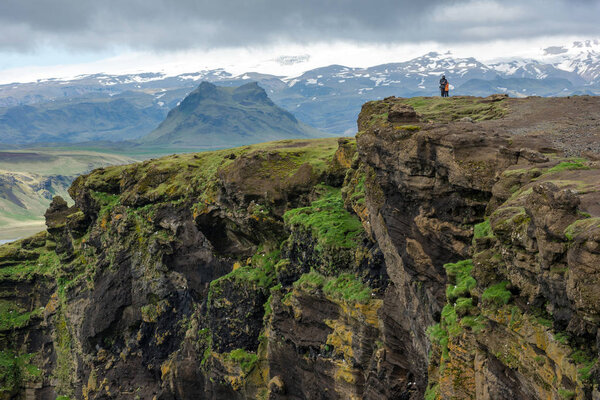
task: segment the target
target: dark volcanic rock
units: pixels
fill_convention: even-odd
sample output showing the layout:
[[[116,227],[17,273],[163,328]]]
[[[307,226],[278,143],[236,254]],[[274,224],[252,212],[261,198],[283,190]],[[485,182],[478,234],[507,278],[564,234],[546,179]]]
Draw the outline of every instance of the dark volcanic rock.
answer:
[[[388,113],[388,121],[392,123],[404,123],[419,122],[420,118],[416,112],[413,107],[405,104],[393,104]]]
[[[359,117],[357,142],[347,138],[312,141],[286,141],[209,153],[176,155],[133,165],[101,169],[76,179],[70,190],[75,207],[56,197],[46,213],[48,232],[0,248],[0,343],[3,347],[0,380],[9,398],[134,399],[396,399],[596,399],[600,380],[598,357],[600,258],[600,164],[592,159],[566,158],[557,149],[557,132],[549,132],[553,145],[540,132],[563,124],[567,117],[579,125],[599,105],[595,99],[508,99],[498,96],[485,99],[466,97],[418,100],[391,98],[365,104]],[[258,92],[236,93],[241,102],[265,101]],[[214,99],[219,93],[209,88],[196,95]],[[578,151],[585,141],[580,137],[569,151]]]

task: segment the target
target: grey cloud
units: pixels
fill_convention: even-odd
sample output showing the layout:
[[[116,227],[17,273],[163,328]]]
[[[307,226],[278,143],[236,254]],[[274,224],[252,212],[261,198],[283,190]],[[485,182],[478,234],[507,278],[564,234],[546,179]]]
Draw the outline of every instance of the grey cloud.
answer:
[[[321,40],[344,40],[385,43],[432,40],[442,42],[457,42],[568,34],[599,35],[600,31],[596,19],[600,12],[600,0],[534,0],[518,2],[491,0],[351,0],[256,0],[252,1],[160,0],[1,0],[0,5],[0,50],[27,51],[40,45],[63,46],[67,48],[93,50],[117,46],[138,49],[155,49],[160,50],[266,44],[279,41],[290,41],[302,43]],[[480,17],[444,22],[435,17],[454,7],[474,7],[482,13]],[[493,18],[497,6],[505,7],[518,6],[519,13],[509,20]]]

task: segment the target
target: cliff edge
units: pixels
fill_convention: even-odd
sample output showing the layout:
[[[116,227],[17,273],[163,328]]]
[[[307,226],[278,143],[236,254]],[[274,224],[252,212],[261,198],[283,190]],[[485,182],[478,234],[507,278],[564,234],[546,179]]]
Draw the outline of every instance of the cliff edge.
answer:
[[[600,99],[591,97],[510,99],[494,95],[488,98],[390,98],[365,104],[359,117],[357,139],[288,140],[206,153],[177,155],[130,165],[100,169],[76,179],[69,191],[76,204],[72,208],[57,196],[46,213],[47,232],[0,247],[0,398],[69,399],[598,399],[598,358],[600,254],[600,184],[599,171]]]

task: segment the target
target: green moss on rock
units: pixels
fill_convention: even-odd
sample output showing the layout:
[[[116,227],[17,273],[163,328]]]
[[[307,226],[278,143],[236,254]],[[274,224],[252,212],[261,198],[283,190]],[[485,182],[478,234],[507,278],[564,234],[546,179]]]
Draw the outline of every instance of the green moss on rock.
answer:
[[[353,303],[359,303],[364,304],[368,303],[372,295],[372,289],[358,280],[353,274],[345,273],[329,280],[323,287],[323,292],[327,295],[331,297]]]
[[[318,200],[312,202],[310,206],[289,210],[284,215],[284,220],[287,225],[292,227],[292,229],[300,227],[310,231],[316,237],[318,245],[318,250],[341,248],[342,249],[349,249],[356,248],[360,242],[363,229],[361,222],[355,215],[349,213],[344,207],[340,189],[323,186],[322,193]]]
[[[337,148],[337,138],[308,140],[285,140],[240,147],[230,149],[191,154],[179,154],[125,166],[116,166],[98,169],[87,175],[77,178],[69,192],[73,198],[77,198],[86,191],[94,193],[93,197],[99,201],[112,199],[116,195],[122,204],[139,206],[151,203],[174,201],[192,196],[210,202],[211,198],[210,193],[216,193],[214,184],[219,178],[220,172],[225,171],[240,158],[254,159],[259,162],[252,164],[252,177],[259,178],[264,175],[271,179],[284,179],[296,173],[303,165],[308,164],[316,175],[325,173]],[[276,157],[265,157],[270,154],[276,154]]]
[[[19,354],[9,350],[0,350],[0,397],[5,398],[14,398],[13,395],[16,394],[24,382],[32,381],[40,377],[41,373],[40,369],[30,362],[35,355],[31,353],[23,354]]]
[[[32,320],[36,318],[41,318],[43,309],[36,309],[30,312],[26,311],[15,303],[4,300],[0,300],[0,332],[23,328],[29,325]]]
[[[258,360],[257,354],[249,352],[243,349],[235,349],[225,355],[225,359],[226,359],[238,364],[242,370],[244,374],[248,374],[252,370],[256,364]]]
[[[486,220],[481,223],[475,225],[474,228],[474,233],[473,240],[486,237],[493,237],[493,231],[490,224],[489,220],[486,219]]]
[[[353,304],[357,303],[362,304],[366,304],[372,299],[373,290],[361,281],[354,275],[350,273],[343,273],[334,277],[326,277],[313,270],[313,271],[303,274],[294,284],[294,288],[313,294],[321,291],[327,296],[333,299],[340,300]]]
[[[469,117],[474,121],[480,121],[500,118],[507,114],[508,110],[503,101],[489,102],[484,99],[465,96],[455,96],[450,98],[432,97],[417,97],[401,99],[402,102],[411,106],[421,115],[423,119],[438,122],[448,122],[460,120],[465,117]]]
[[[600,218],[588,218],[582,219],[576,221],[570,225],[565,229],[564,233],[568,240],[573,240],[577,236],[593,229],[600,228]]]
[[[56,354],[56,367],[53,372],[53,376],[57,381],[57,391],[66,397],[74,395],[73,389],[71,383],[74,377],[74,360],[72,336],[69,330],[68,322],[62,305],[56,316],[56,328],[54,341]]]
[[[303,274],[297,281],[293,283],[294,288],[310,293],[314,293],[319,290],[323,287],[326,281],[326,277],[313,270],[308,273]]]
[[[447,299],[451,302],[460,297],[464,297],[469,295],[470,291],[476,287],[476,280],[470,275],[473,268],[472,260],[468,260],[465,260],[454,263],[445,264],[444,267],[450,283],[447,287],[446,292]]]
[[[510,282],[504,281],[493,285],[484,290],[482,295],[482,299],[486,304],[490,305],[501,306],[507,304],[510,300],[512,295],[506,288]]]
[[[561,162],[555,166],[544,172],[547,173],[551,173],[564,171],[569,170],[586,170],[591,168],[585,164],[585,159],[572,159],[570,160]]]
[[[569,390],[564,389],[560,389],[559,388],[558,393],[561,398],[561,399],[568,400],[574,399],[576,395],[576,392]]]

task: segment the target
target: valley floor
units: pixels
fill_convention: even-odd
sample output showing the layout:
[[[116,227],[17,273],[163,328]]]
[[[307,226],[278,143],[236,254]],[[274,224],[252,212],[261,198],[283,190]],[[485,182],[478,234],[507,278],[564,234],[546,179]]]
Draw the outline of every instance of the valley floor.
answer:
[[[2,244],[18,239],[31,236],[36,233],[37,233],[46,229],[44,221],[31,221],[33,222],[23,225],[4,228],[0,228],[0,244]]]

